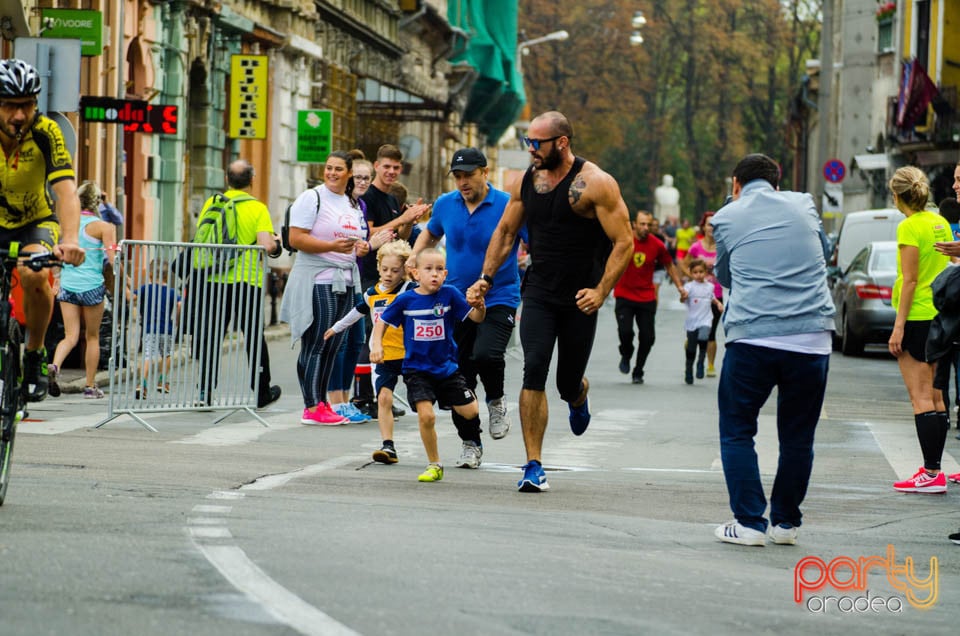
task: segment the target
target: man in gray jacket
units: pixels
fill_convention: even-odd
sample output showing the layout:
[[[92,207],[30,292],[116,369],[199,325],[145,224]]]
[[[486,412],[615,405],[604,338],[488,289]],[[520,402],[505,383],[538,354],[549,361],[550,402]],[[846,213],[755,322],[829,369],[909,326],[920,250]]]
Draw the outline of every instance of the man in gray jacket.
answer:
[[[752,154],[743,158],[733,171],[733,200],[712,218],[717,249],[715,276],[731,292],[723,317],[726,345],[718,391],[720,446],[725,479],[735,520],[716,528],[715,536],[723,542],[763,547],[767,538],[766,500],[760,478],[754,439],[757,432],[759,411],[776,385],[778,392],[777,424],[780,447],[778,468],[771,496],[769,538],[775,544],[795,544],[802,516],[800,506],[805,496],[812,468],[814,436],[826,388],[835,309],[826,282],[828,244],[811,194],[778,191],[780,167],[766,155]]]

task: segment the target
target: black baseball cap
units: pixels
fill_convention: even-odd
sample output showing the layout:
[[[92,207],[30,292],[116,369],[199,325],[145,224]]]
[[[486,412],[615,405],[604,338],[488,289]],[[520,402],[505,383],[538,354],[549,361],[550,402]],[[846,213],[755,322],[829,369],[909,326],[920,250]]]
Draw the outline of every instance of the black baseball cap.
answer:
[[[482,152],[476,148],[468,147],[456,151],[451,162],[450,172],[459,171],[471,172],[480,167],[487,167],[487,162],[486,158]]]

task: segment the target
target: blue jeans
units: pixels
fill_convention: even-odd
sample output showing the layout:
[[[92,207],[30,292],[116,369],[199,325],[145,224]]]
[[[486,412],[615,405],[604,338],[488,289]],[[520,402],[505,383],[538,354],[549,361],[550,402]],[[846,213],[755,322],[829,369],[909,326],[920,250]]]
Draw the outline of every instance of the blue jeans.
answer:
[[[778,387],[777,424],[779,443],[779,461],[771,498],[770,522],[776,525],[783,523],[800,526],[802,517],[800,506],[806,494],[813,463],[814,436],[824,397],[829,365],[829,355],[805,354],[734,342],[726,345],[718,393],[721,458],[732,512],[742,525],[761,531],[766,531],[766,500],[760,477],[754,439],[757,432],[759,412],[774,388]]]

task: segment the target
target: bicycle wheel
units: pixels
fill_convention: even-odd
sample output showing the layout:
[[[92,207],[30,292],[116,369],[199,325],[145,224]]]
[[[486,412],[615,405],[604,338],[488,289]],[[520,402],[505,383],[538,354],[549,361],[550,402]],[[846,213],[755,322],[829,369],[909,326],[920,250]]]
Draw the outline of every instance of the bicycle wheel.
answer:
[[[22,397],[20,389],[20,357],[21,335],[19,325],[11,316],[8,320],[8,337],[0,352],[0,424],[3,428],[0,432],[0,507],[4,502],[9,481],[13,448],[16,429],[22,415]],[[0,303],[0,311],[9,311],[9,306],[5,303]]]

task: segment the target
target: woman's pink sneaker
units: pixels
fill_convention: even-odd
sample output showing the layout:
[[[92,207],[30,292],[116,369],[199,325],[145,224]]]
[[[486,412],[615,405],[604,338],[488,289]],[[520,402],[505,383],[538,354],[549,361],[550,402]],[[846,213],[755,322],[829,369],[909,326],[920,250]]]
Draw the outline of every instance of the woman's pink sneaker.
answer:
[[[951,482],[956,483],[960,483],[960,473],[955,473],[953,474],[947,475],[947,479]]]
[[[304,409],[301,419],[301,423],[307,425],[338,425],[346,423],[346,419],[332,410],[327,403],[322,402],[312,409]]]

